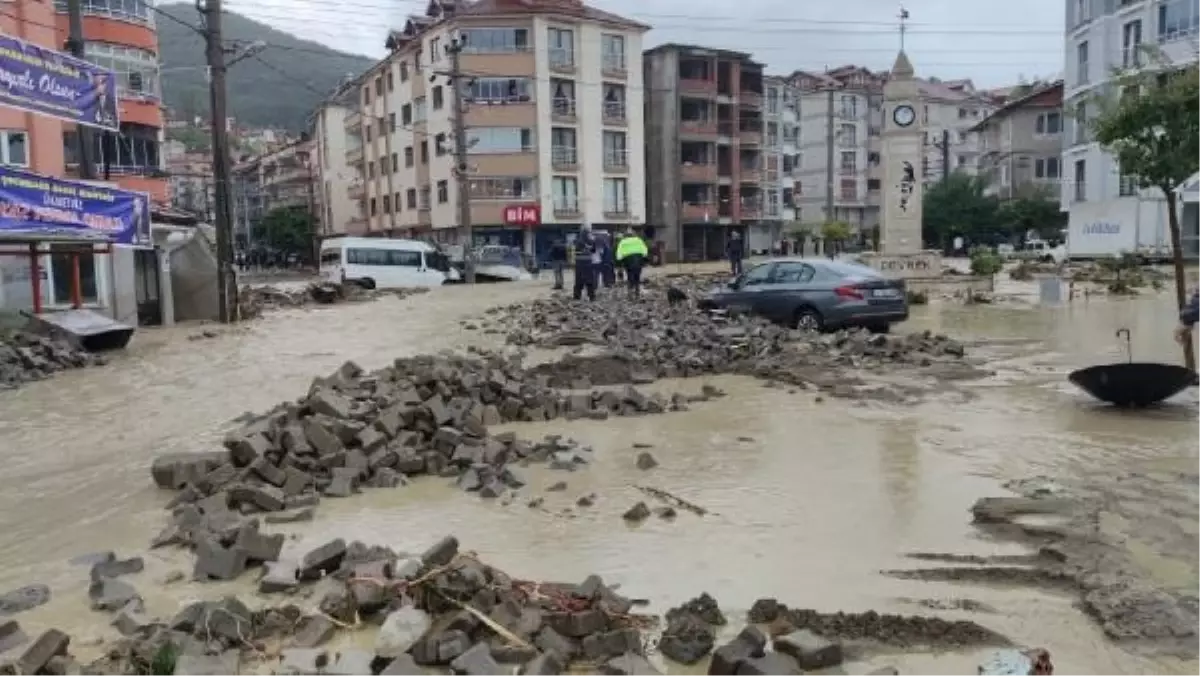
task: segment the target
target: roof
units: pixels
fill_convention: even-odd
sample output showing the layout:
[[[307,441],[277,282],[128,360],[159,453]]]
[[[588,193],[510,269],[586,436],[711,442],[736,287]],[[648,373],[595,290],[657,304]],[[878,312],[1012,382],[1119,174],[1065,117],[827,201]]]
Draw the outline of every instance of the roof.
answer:
[[[520,14],[556,14],[589,21],[619,25],[632,30],[649,31],[650,26],[616,14],[598,9],[587,5],[580,0],[476,0],[459,8],[455,3],[439,3],[433,0],[427,13],[432,10],[435,4],[442,6],[443,10],[451,9],[450,15],[457,17]]]
[[[645,51],[646,55],[671,52],[689,52],[694,56],[705,56],[710,55],[730,59],[745,61],[758,65],[762,65],[755,61],[750,53],[692,44],[676,43],[666,43]]]
[[[1061,107],[1064,84],[1062,79],[1034,90],[1018,98],[1009,101],[972,127],[968,131],[979,131],[991,122],[1006,117],[1018,109],[1028,106],[1037,105],[1041,107]]]
[[[905,52],[902,49],[898,54],[893,66],[890,72],[892,76],[901,76],[911,78],[915,72],[912,65]]]

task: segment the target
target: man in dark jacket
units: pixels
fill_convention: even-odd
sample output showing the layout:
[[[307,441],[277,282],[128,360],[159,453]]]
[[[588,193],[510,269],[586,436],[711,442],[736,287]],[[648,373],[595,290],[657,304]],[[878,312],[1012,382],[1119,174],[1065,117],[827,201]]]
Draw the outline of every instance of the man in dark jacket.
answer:
[[[564,270],[567,263],[567,250],[565,242],[561,238],[557,238],[553,242],[549,251],[548,258],[552,268],[554,276],[554,283],[553,290],[562,290],[564,287]]]
[[[742,263],[744,256],[744,248],[740,233],[736,231],[731,233],[731,237],[727,244],[726,251],[726,256],[730,263],[732,275],[737,276],[742,273]]]
[[[1183,343],[1191,339],[1191,335],[1194,328],[1200,319],[1200,290],[1193,292],[1188,303],[1181,311],[1179,316],[1180,324],[1176,331],[1176,338],[1178,342]]]
[[[600,261],[600,256],[595,238],[589,224],[583,224],[574,244],[574,275],[573,298],[580,301],[585,290],[590,301],[595,300],[596,292],[597,277]]]

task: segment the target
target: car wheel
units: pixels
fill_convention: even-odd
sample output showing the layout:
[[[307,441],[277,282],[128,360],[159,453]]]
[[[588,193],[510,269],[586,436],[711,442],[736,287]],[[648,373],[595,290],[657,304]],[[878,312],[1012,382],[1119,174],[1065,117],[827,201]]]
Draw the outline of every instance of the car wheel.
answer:
[[[357,284],[362,288],[366,290],[374,290],[376,287],[375,281],[370,278],[365,278],[360,280],[357,280]]]
[[[798,330],[814,332],[821,331],[823,326],[823,320],[819,312],[812,308],[806,307],[798,308],[793,319],[793,328]]]

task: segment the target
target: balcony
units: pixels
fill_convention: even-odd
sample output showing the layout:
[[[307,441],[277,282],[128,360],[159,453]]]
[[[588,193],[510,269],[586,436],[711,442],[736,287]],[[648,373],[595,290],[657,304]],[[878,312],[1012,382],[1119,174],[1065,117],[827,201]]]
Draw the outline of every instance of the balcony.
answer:
[[[678,89],[679,93],[684,95],[699,96],[706,98],[715,98],[717,91],[717,84],[715,80],[705,79],[680,78],[678,82]]]
[[[704,120],[682,120],[680,123],[680,131],[682,135],[691,136],[715,136],[718,132],[718,126],[715,120],[708,119]]]
[[[579,203],[577,199],[568,199],[556,197],[553,203],[553,213],[556,218],[569,219],[574,219],[578,218],[582,215]]]
[[[361,129],[363,121],[361,113],[356,112],[351,112],[344,117],[344,127],[346,132],[351,133],[358,133]]]
[[[578,169],[578,156],[577,149],[573,147],[557,146],[552,148],[552,167],[556,170],[564,170],[573,171]]]
[[[627,204],[605,204],[603,210],[603,215],[606,220],[618,222],[629,220],[631,215]]]
[[[551,116],[554,121],[563,122],[574,122],[576,118],[576,103],[574,98],[560,97],[555,97],[552,102],[552,107]]]
[[[756,199],[752,201],[745,201],[741,204],[740,215],[742,219],[757,219],[761,218],[763,214],[761,206]]]
[[[617,79],[623,79],[627,77],[627,67],[625,53],[609,53],[602,56],[602,74],[606,77]]]
[[[680,167],[680,178],[682,182],[697,183],[715,183],[718,179],[718,169],[716,163],[697,163],[683,162]]]
[[[742,144],[759,145],[762,143],[762,131],[758,129],[748,128],[739,129],[738,138]]]
[[[604,151],[604,170],[608,172],[626,172],[629,168],[629,151],[625,149],[609,148]]]
[[[575,62],[573,49],[560,47],[552,47],[548,50],[549,66],[552,71],[560,73],[574,73],[575,69]]]
[[[756,92],[749,90],[743,90],[738,93],[738,103],[744,107],[761,108],[763,104],[763,96],[761,92]]]
[[[684,202],[681,206],[681,220],[688,222],[706,222],[713,218],[715,209],[715,205],[710,202]]]
[[[626,125],[626,103],[623,101],[610,101],[603,104],[603,123],[610,125]]]
[[[717,122],[717,132],[719,136],[728,137],[733,136],[736,128],[734,122],[730,120],[725,120]]]
[[[859,172],[856,166],[843,166],[838,167],[838,175],[847,178],[858,178]]]
[[[739,181],[743,183],[759,183],[762,179],[762,172],[760,168],[752,166],[751,167],[741,166]]]
[[[355,165],[361,165],[364,159],[364,150],[362,146],[349,148],[345,152],[345,159],[348,165],[354,166]]]
[[[347,196],[353,200],[363,199],[366,193],[365,188],[365,183],[361,181],[353,181],[347,187]]]

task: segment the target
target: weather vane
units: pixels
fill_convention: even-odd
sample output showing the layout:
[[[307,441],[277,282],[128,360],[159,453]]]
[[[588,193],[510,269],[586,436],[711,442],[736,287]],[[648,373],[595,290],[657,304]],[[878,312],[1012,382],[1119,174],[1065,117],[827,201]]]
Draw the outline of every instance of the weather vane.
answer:
[[[907,9],[902,6],[901,5],[898,17],[899,21],[900,50],[904,52],[905,44],[905,38],[907,25],[907,21],[910,15]]]

